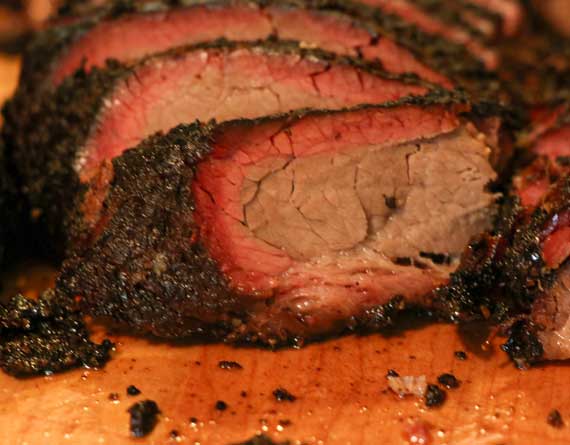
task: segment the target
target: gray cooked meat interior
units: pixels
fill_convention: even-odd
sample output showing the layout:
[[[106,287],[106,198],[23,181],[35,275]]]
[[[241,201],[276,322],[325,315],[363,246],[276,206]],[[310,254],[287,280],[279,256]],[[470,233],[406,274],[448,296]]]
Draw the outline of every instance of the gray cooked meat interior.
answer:
[[[483,141],[474,137],[466,128],[460,128],[452,134],[392,147],[372,146],[353,148],[342,152],[321,154],[298,158],[270,158],[246,170],[246,178],[241,189],[241,203],[243,207],[243,223],[260,239],[273,246],[283,249],[295,260],[305,261],[324,254],[350,250],[362,246],[382,253],[391,258],[402,257],[419,258],[421,252],[433,252],[459,255],[473,234],[477,233],[489,224],[489,212],[495,196],[485,189],[496,176],[488,161],[488,149]]]

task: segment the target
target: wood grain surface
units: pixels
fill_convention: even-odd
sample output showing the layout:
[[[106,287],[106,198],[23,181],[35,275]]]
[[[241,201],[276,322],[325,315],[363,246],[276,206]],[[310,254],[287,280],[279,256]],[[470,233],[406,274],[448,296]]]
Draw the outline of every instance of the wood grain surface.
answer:
[[[486,352],[481,349],[482,338],[478,331],[446,325],[414,325],[406,322],[408,329],[364,337],[351,336],[310,345],[300,350],[273,351],[213,345],[168,344],[151,339],[117,335],[110,336],[118,344],[113,359],[104,370],[78,370],[60,375],[21,381],[0,373],[0,445],[129,444],[187,444],[222,445],[240,442],[258,433],[265,433],[275,440],[320,445],[350,444],[355,445],[416,443],[409,432],[421,424],[429,432],[431,444],[487,445],[564,445],[570,443],[570,424],[559,430],[547,424],[547,415],[556,407],[570,423],[570,368],[560,363],[521,372],[516,370],[498,348],[501,339],[496,339]],[[425,375],[431,383],[443,372],[452,372],[462,383],[460,388],[448,391],[448,401],[439,409],[428,409],[415,397],[401,399],[387,389],[386,373],[391,367],[403,375]],[[143,439],[130,438],[128,408],[132,403],[144,399],[156,400],[162,412],[158,425],[152,434]],[[41,267],[29,263],[16,273],[7,290],[28,289],[48,284],[52,276]],[[0,95],[11,91],[17,71],[13,60],[0,59]],[[293,402],[277,402],[271,392],[278,388],[285,388],[298,398]],[[238,361],[243,370],[222,370],[218,365],[221,360]],[[133,383],[143,392],[137,397],[127,396],[125,388]],[[466,361],[458,360],[453,353],[462,349],[469,355]],[[215,409],[217,400],[223,400],[229,406],[224,412]],[[110,400],[110,393],[118,393],[118,401]],[[96,327],[99,337],[104,329]]]

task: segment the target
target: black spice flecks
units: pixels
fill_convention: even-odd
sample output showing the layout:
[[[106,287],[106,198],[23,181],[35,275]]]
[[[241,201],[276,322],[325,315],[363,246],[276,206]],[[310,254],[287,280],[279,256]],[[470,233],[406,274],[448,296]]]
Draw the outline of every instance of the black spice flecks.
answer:
[[[385,196],[384,199],[386,207],[387,207],[390,209],[397,209],[397,201],[395,197],[393,196]]]
[[[240,363],[233,361],[224,361],[219,361],[218,365],[220,369],[229,370],[239,370],[243,369],[242,365]]]
[[[110,353],[114,345],[108,340],[104,340],[100,345],[90,341],[88,332],[77,304],[73,299],[65,297],[55,290],[48,290],[36,301],[17,294],[4,305],[0,305],[0,367],[7,373],[20,377],[56,373],[76,367],[102,368],[110,358]]]
[[[112,401],[114,402],[119,400],[119,394],[117,393],[110,393],[108,397],[110,401]]]
[[[156,402],[149,400],[145,400],[136,403],[127,410],[130,414],[130,431],[132,436],[137,437],[144,437],[151,433],[155,427],[158,421],[158,415],[160,411]]]
[[[281,388],[279,388],[273,391],[273,395],[277,401],[282,402],[293,402],[296,400],[296,396],[295,396],[285,389]]]
[[[141,392],[137,387],[133,385],[129,385],[126,391],[129,396],[136,396],[140,394],[141,394]]]
[[[386,377],[399,377],[399,374],[393,369],[389,369],[387,372]]]
[[[448,389],[454,389],[459,387],[460,385],[460,381],[452,374],[448,373],[444,373],[438,377],[438,381],[440,384]]]
[[[218,400],[215,405],[215,409],[219,411],[225,411],[228,407],[227,403],[221,400]]]
[[[454,354],[457,359],[463,361],[467,360],[467,354],[463,351],[456,351]]]
[[[290,441],[280,442],[275,442],[269,437],[263,434],[259,435],[257,435],[248,440],[244,442],[233,444],[234,445],[290,445]]]
[[[564,422],[560,412],[556,409],[554,409],[548,414],[547,419],[547,423],[551,426],[555,428],[561,428],[564,426]]]
[[[425,405],[428,407],[437,407],[442,406],[446,399],[446,393],[436,385],[428,384],[425,396]]]
[[[525,369],[541,359],[544,351],[541,343],[536,335],[536,328],[531,322],[524,320],[519,320],[510,327],[509,332],[509,337],[506,343],[500,348],[506,352],[519,369]]]

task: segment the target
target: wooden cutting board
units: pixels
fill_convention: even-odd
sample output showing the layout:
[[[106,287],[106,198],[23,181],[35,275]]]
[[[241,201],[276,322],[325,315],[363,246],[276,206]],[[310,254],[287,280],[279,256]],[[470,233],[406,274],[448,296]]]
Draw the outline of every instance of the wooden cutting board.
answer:
[[[563,364],[555,364],[523,372],[516,370],[498,348],[500,340],[495,341],[487,352],[480,348],[481,341],[468,330],[446,325],[415,325],[407,323],[409,329],[364,337],[352,336],[310,345],[300,350],[273,351],[217,345],[171,344],[151,339],[116,335],[110,337],[118,345],[114,357],[104,370],[78,370],[56,376],[19,380],[0,373],[0,445],[22,445],[169,444],[224,445],[243,441],[255,434],[264,433],[276,440],[319,445],[405,444],[414,442],[411,431],[422,429],[428,432],[431,444],[484,445],[564,445],[570,443],[570,368]],[[393,368],[403,375],[426,375],[431,383],[443,372],[452,372],[462,383],[460,388],[448,391],[448,400],[440,409],[428,409],[416,397],[401,399],[387,389],[386,371]],[[151,399],[157,402],[162,412],[157,428],[145,439],[130,438],[128,409],[135,401]],[[8,95],[15,82],[18,64],[12,59],[0,59],[0,97]],[[34,276],[43,287],[52,278],[40,268],[27,265],[12,284],[16,287],[30,288],[27,278]],[[546,423],[547,416],[553,408],[558,408],[569,425],[557,430]],[[293,402],[277,402],[272,394],[276,388],[284,388],[298,398]],[[223,370],[218,366],[221,360],[237,361],[242,370]],[[126,389],[132,383],[143,392],[138,397],[127,396]],[[467,351],[467,361],[458,360],[453,353],[459,350]],[[226,411],[217,410],[214,405],[221,400],[227,404]],[[111,393],[118,393],[118,400],[110,400]]]

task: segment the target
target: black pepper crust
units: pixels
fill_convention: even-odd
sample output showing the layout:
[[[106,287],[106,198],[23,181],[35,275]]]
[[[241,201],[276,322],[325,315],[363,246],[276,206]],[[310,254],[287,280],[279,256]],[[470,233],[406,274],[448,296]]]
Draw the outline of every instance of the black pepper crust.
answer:
[[[283,128],[304,116],[327,115],[344,111],[312,111],[308,110],[252,120],[242,119],[216,125],[204,124],[180,125],[165,136],[155,135],[112,161],[113,177],[106,192],[103,207],[96,230],[86,226],[81,218],[74,221],[75,230],[83,241],[64,263],[57,285],[69,296],[82,296],[82,305],[90,315],[111,318],[142,331],[150,331],[163,337],[197,336],[204,334],[214,338],[234,342],[244,341],[271,345],[284,344],[302,344],[304,338],[314,338],[304,321],[275,304],[272,298],[257,300],[233,292],[217,265],[200,243],[196,224],[193,217],[194,205],[190,190],[197,164],[209,155],[212,149],[211,139],[219,132],[237,126],[251,126],[274,121],[283,122]],[[385,305],[367,310],[356,317],[339,322],[336,333],[347,329],[355,331],[373,331],[390,324],[396,314],[408,307],[402,297],[396,296]],[[468,108],[461,97],[440,90],[425,97],[410,97],[394,102],[373,106],[361,106],[354,109],[440,105],[460,110]],[[268,320],[277,319],[283,325],[278,330],[258,318],[258,314],[266,314]]]
[[[75,167],[84,144],[104,106],[105,98],[117,83],[139,67],[155,58],[206,49],[230,52],[242,48],[273,54],[297,54],[303,58],[317,60],[325,66],[336,65],[347,65],[375,76],[398,80],[407,84],[422,85],[429,89],[438,89],[435,85],[419,79],[413,75],[396,75],[383,71],[373,64],[317,49],[308,49],[293,41],[275,41],[271,39],[266,41],[252,42],[232,42],[222,40],[173,49],[161,54],[148,57],[132,65],[110,61],[104,69],[96,68],[88,73],[81,71],[69,78],[52,94],[38,95],[38,102],[31,104],[18,102],[31,96],[18,96],[6,107],[7,115],[15,119],[7,119],[4,131],[6,140],[10,142],[11,160],[21,178],[20,186],[38,220],[40,227],[48,228],[45,238],[53,240],[53,246],[65,246],[68,236],[67,229],[70,215],[74,210],[74,198],[83,190]],[[14,107],[28,110],[20,116],[10,113]]]
[[[538,328],[529,320],[522,319],[515,322],[508,330],[509,337],[506,343],[500,348],[507,353],[516,366],[520,369],[525,369],[541,360],[544,350],[536,334]]]
[[[14,297],[5,305],[0,306],[0,367],[9,374],[20,377],[60,372],[75,367],[102,368],[110,358],[110,353],[113,345],[108,339],[99,345],[91,342],[81,314],[76,304],[70,299],[63,297],[59,292],[51,290],[44,293],[36,302],[19,295]]]
[[[524,368],[542,359],[543,349],[536,333],[545,328],[532,322],[532,306],[535,301],[545,295],[556,281],[559,268],[548,268],[543,256],[542,244],[559,226],[570,211],[570,175],[562,177],[553,185],[540,206],[530,212],[521,206],[517,198],[508,198],[492,232],[483,234],[471,244],[465,253],[459,268],[451,277],[450,284],[436,292],[435,306],[448,318],[454,321],[487,318],[489,313],[493,321],[508,325],[507,331],[509,338],[502,348],[513,360],[518,367]]]
[[[27,241],[30,233],[25,214],[26,210],[22,197],[18,193],[12,168],[7,162],[5,154],[5,142],[3,137],[0,133],[0,266],[8,265],[26,254],[29,247]]]

